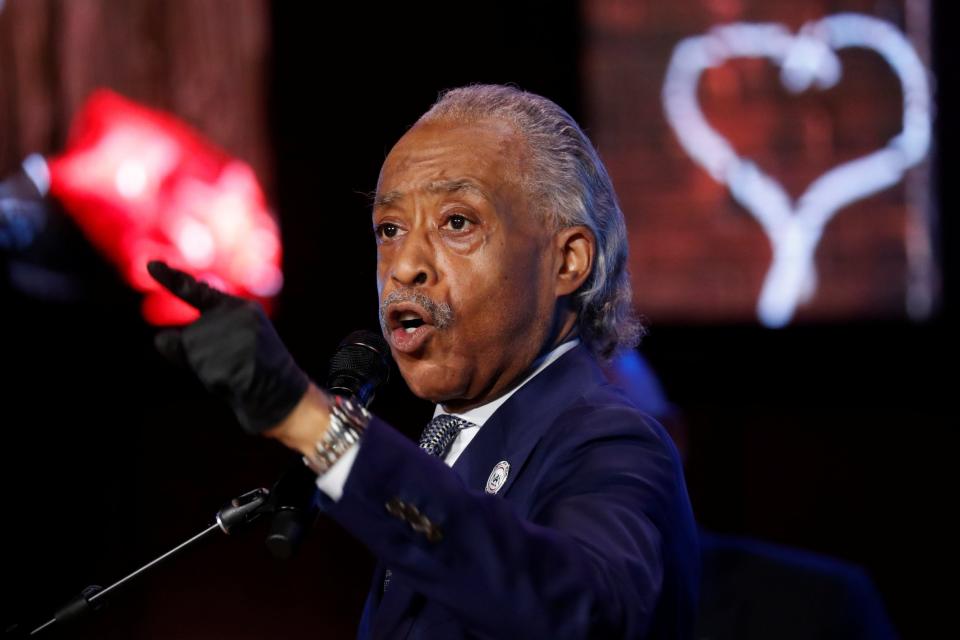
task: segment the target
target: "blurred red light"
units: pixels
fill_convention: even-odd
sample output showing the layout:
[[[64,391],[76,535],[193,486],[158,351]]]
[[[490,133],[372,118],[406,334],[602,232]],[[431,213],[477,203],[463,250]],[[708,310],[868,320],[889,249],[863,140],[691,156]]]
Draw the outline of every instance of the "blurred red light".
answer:
[[[225,154],[173,116],[138,105],[108,90],[98,90],[87,101],[73,122],[66,150],[60,155],[49,159],[51,194],[59,200],[92,243],[117,267],[128,284],[147,294],[142,308],[146,319],[153,324],[177,324],[194,320],[196,312],[160,288],[146,272],[146,261],[159,258],[235,295],[258,300],[267,306],[282,285],[281,246],[278,228],[251,167]]]

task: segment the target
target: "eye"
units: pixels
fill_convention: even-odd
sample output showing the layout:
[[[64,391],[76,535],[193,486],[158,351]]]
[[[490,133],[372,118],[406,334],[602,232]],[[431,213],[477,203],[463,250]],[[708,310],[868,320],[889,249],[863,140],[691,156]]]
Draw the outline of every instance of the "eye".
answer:
[[[462,231],[469,230],[470,225],[475,224],[465,216],[460,214],[454,214],[449,216],[443,226],[451,229],[455,231]]]
[[[387,222],[389,223],[382,223],[375,226],[375,233],[378,239],[391,239],[396,237],[400,232],[400,228],[396,224]]]

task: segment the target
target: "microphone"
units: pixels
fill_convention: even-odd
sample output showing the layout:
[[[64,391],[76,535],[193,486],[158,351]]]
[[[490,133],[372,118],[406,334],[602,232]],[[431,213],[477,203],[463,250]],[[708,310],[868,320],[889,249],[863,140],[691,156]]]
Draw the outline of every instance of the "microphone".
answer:
[[[354,397],[365,406],[370,406],[378,387],[389,379],[390,363],[389,347],[381,335],[368,330],[359,330],[351,333],[341,342],[329,364],[327,386],[328,391],[336,395]],[[316,499],[316,475],[298,459],[279,480],[271,491],[274,514],[266,545],[273,556],[280,559],[288,559],[293,556],[303,539],[318,517],[318,508]]]
[[[329,364],[327,383],[327,390],[334,394],[348,397],[353,396],[367,408],[372,403],[376,389],[389,379],[390,363],[389,346],[380,334],[365,330],[359,330],[348,335],[340,344]]]

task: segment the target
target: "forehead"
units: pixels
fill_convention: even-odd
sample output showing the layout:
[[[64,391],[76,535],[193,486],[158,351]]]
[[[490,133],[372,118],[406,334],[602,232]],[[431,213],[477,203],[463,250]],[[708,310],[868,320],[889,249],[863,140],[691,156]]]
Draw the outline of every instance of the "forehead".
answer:
[[[524,146],[522,138],[512,125],[505,121],[492,119],[469,123],[430,122],[417,125],[399,140],[384,162],[377,188],[377,204],[387,204],[412,192],[435,193],[439,191],[464,190],[476,190],[489,197],[519,182]]]

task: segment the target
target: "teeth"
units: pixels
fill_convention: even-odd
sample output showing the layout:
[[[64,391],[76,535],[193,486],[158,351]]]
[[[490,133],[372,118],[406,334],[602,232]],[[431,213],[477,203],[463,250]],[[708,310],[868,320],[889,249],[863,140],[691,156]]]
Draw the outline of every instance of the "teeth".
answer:
[[[397,323],[401,326],[397,327],[401,329],[407,334],[411,334],[415,332],[417,328],[425,324],[424,319],[415,311],[411,310],[407,310],[398,313],[395,317]]]

